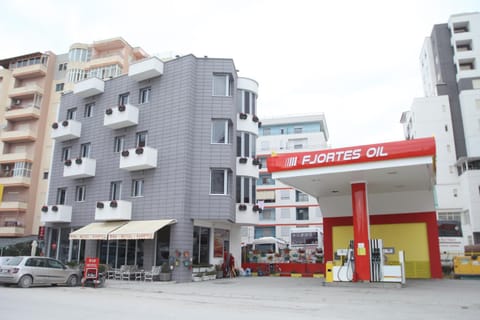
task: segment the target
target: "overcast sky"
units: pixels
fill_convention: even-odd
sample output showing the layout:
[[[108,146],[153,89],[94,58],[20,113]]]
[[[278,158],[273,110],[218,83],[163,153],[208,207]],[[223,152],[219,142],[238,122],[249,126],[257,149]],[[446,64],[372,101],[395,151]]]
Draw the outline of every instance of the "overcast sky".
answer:
[[[366,144],[404,139],[400,121],[401,112],[408,110],[414,98],[423,96],[419,63],[419,56],[425,37],[429,36],[434,24],[447,23],[450,15],[458,13],[480,11],[480,0],[407,0],[397,1],[379,0],[318,1],[296,0],[185,0],[163,1],[84,0],[76,1],[54,0],[1,1],[0,37],[1,41],[0,59],[37,51],[52,51],[58,54],[67,52],[71,44],[77,42],[86,43],[121,36],[133,46],[140,46],[149,54],[171,52],[175,54],[230,58],[234,60],[240,76],[253,78],[259,82],[258,116],[262,118],[299,114],[325,113],[332,147]]]

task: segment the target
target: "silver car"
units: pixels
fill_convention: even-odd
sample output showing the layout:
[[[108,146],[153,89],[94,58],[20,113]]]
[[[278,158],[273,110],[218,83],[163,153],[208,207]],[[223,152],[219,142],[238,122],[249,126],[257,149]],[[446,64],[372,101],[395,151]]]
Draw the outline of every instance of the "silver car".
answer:
[[[52,258],[32,256],[21,256],[17,257],[13,257],[0,267],[0,283],[8,285],[9,284],[16,284],[20,287],[27,288],[33,285],[49,285],[64,284],[70,286],[75,286],[79,284],[80,275],[78,270],[72,269],[69,268],[59,261]]]

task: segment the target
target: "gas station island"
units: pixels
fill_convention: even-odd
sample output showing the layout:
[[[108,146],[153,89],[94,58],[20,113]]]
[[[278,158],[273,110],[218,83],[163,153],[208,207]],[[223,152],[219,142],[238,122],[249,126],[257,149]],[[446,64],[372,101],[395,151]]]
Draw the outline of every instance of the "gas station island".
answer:
[[[402,282],[405,278],[441,278],[442,274],[434,199],[435,169],[435,143],[434,138],[419,139],[314,151],[274,155],[267,160],[267,166],[273,178],[311,195],[317,198],[323,215],[324,235],[324,258],[327,262],[325,273],[327,281],[382,282]]]

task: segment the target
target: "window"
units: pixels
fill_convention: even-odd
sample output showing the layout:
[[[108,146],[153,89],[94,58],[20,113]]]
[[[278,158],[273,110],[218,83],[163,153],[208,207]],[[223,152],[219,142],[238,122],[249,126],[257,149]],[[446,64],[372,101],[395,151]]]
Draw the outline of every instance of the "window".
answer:
[[[264,136],[268,136],[271,135],[271,128],[263,128],[263,134]]]
[[[256,179],[248,177],[238,176],[236,178],[236,203],[249,203],[254,204],[256,201]]]
[[[258,185],[273,185],[275,184],[275,180],[273,179],[272,178],[271,174],[261,174],[259,179],[258,181]]]
[[[233,79],[231,75],[229,74],[214,74],[213,79],[213,95],[216,96],[231,96],[232,94],[233,83]]]
[[[129,93],[123,93],[125,94],[120,94],[119,96],[118,103],[119,107],[121,105],[125,105],[129,103]]]
[[[268,221],[276,221],[275,210],[274,208],[265,208],[259,215],[259,220],[263,221],[267,220]]]
[[[308,195],[300,191],[296,190],[296,202],[305,202],[309,200]]]
[[[192,264],[209,264],[210,246],[210,228],[202,227],[195,226],[193,234],[193,243]]]
[[[131,195],[133,197],[141,197],[143,196],[143,192],[144,180],[142,179],[138,179],[140,180],[132,180],[132,184]]]
[[[145,147],[147,144],[147,140],[148,132],[146,131],[142,131],[144,132],[138,132],[136,135],[136,147]]]
[[[121,190],[122,182],[120,181],[112,181],[110,185],[110,193],[109,200],[120,200],[121,196]]]
[[[71,108],[67,110],[67,114],[66,119],[69,120],[75,120],[76,118],[76,116],[77,108]]]
[[[55,89],[56,92],[63,91],[64,89],[64,83],[57,83]]]
[[[280,199],[283,200],[289,200],[290,198],[290,191],[288,190],[280,190]]]
[[[232,126],[230,121],[226,119],[215,119],[213,120],[212,121],[212,132],[211,143],[216,144],[229,144],[230,142],[230,136],[232,129],[231,131]]]
[[[86,195],[86,186],[84,185],[80,185],[82,186],[76,186],[75,199],[75,201],[80,202],[81,202],[85,201]]]
[[[150,101],[150,97],[151,89],[149,86],[148,88],[144,88],[140,89],[139,98],[139,104],[144,104],[149,102]]]
[[[261,141],[261,145],[260,147],[262,151],[265,151],[270,149],[270,146],[269,141]]]
[[[66,147],[62,148],[62,150],[61,161],[63,162],[71,158],[71,147]]]
[[[294,129],[294,133],[297,134],[299,134],[303,132],[303,128],[301,127],[295,127]]]
[[[255,157],[256,151],[256,139],[255,135],[245,132],[238,132],[237,135],[237,156],[242,157]]]
[[[91,143],[83,143],[85,144],[81,144],[80,149],[80,157],[85,158],[90,158],[91,148]]]
[[[124,148],[125,136],[118,136],[114,138],[114,152],[118,153],[124,150]]]
[[[222,195],[226,195],[230,194],[230,188],[232,176],[232,174],[231,170],[227,169],[211,169],[211,188],[210,192],[211,194]]]
[[[253,92],[242,90],[240,90],[238,95],[237,96],[237,110],[239,113],[256,114],[256,96]]]
[[[49,173],[50,172],[46,171],[44,172],[43,173],[43,179],[46,180],[48,179]]]
[[[31,173],[32,163],[26,162],[17,162],[14,164],[12,176],[30,177],[31,175]]]
[[[85,118],[90,117],[94,116],[93,115],[93,109],[95,105],[95,103],[90,103],[85,105],[84,116]]]
[[[66,202],[66,195],[67,189],[65,188],[59,188],[58,190],[57,188],[56,204],[60,205],[64,205]]]
[[[296,220],[309,220],[309,215],[308,208],[296,208]]]
[[[254,233],[254,237],[255,239],[263,237],[275,237],[275,227],[255,227]]]

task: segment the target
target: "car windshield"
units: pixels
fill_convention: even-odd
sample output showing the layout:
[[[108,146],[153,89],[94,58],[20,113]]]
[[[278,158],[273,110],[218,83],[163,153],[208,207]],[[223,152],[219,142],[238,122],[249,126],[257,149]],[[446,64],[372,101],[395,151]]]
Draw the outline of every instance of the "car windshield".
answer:
[[[5,265],[14,266],[16,266],[20,264],[20,263],[23,259],[23,257],[13,257],[7,261]]]

